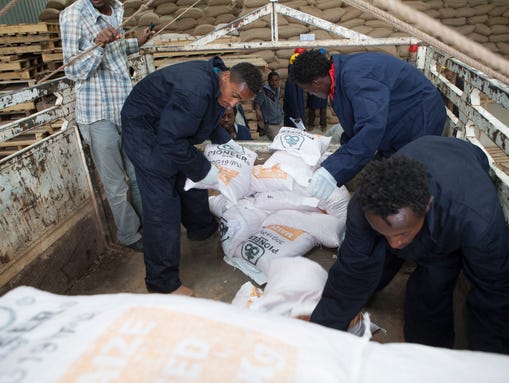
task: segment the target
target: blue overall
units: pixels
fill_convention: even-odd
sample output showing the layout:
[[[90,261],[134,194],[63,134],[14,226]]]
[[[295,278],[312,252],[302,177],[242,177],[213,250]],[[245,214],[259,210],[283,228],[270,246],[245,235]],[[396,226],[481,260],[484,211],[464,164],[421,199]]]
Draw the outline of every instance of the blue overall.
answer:
[[[284,117],[284,126],[295,127],[289,116],[295,119],[300,118],[304,122],[305,118],[305,114],[304,91],[295,83],[288,77],[285,82],[283,105]],[[291,65],[288,65],[288,73],[290,73]]]
[[[423,228],[409,245],[400,250],[390,248],[385,238],[374,231],[366,220],[356,194],[350,201],[347,214],[346,235],[338,253],[338,259],[331,268],[322,297],[311,317],[311,321],[342,330],[346,329],[350,321],[364,306],[375,292],[388,284],[406,258],[414,260],[418,266],[407,281],[405,309],[405,337],[407,341],[442,347],[452,347],[454,343],[453,292],[461,269],[471,286],[467,298],[467,308],[470,348],[474,350],[509,353],[509,234],[496,190],[489,175],[487,158],[481,150],[468,142],[453,138],[427,136],[418,139],[400,149],[396,154],[415,159],[426,166],[429,177],[429,190],[434,199],[426,216]]]
[[[194,181],[202,180],[210,169],[210,162],[194,146],[209,138],[216,143],[224,143],[230,140],[228,133],[218,124],[225,109],[216,102],[219,95],[219,80],[216,70],[227,70],[220,58],[216,57],[208,61],[194,61],[168,66],[149,75],[136,85],[127,99],[122,110],[123,138],[125,149],[134,166],[142,198],[144,255],[146,269],[146,285],[149,290],[159,292],[171,292],[181,285],[179,277],[180,249],[180,228],[181,222],[188,231],[199,235],[213,232],[217,227],[217,222],[209,210],[207,190],[192,189],[184,193],[183,188],[186,177]]]
[[[404,61],[382,53],[361,53],[349,55],[332,55],[335,72],[335,95],[331,104],[343,128],[340,148],[321,164],[334,176],[339,185],[343,185],[355,176],[375,155],[387,157],[406,144],[423,135],[441,135],[445,122],[446,111],[440,94],[430,81],[417,69]]]

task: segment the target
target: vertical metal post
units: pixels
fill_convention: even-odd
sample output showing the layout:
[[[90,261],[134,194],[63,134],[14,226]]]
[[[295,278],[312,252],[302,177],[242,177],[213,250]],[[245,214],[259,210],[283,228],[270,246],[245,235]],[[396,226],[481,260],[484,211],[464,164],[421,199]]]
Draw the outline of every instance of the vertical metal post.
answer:
[[[278,0],[270,0],[271,4],[271,36],[272,42],[277,42],[278,40],[278,24],[276,6]]]

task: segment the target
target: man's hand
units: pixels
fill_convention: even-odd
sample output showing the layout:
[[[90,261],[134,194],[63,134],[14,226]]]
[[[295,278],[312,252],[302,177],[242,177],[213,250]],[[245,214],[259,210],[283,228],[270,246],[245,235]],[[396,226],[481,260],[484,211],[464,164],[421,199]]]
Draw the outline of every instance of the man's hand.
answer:
[[[111,27],[108,27],[101,30],[96,37],[94,41],[95,44],[101,47],[103,47],[107,44],[117,40],[121,38],[122,36],[115,28]]]
[[[139,32],[137,39],[138,41],[138,46],[140,47],[146,43],[155,33],[155,31],[149,27],[147,27],[145,28]]]
[[[325,168],[321,167],[315,171],[313,175],[308,189],[312,195],[312,196],[321,200],[326,200],[330,196],[337,186],[337,183],[334,177],[325,169]]]
[[[224,146],[228,146],[230,149],[231,150],[237,154],[244,154],[244,150],[242,146],[237,143],[232,139],[231,140],[224,144]]]

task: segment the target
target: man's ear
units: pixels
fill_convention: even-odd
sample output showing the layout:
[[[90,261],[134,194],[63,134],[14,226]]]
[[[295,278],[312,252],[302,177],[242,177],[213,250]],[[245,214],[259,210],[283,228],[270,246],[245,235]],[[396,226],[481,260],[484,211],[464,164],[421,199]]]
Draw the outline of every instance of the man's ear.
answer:
[[[223,79],[226,81],[231,81],[231,71],[229,70],[223,72]]]

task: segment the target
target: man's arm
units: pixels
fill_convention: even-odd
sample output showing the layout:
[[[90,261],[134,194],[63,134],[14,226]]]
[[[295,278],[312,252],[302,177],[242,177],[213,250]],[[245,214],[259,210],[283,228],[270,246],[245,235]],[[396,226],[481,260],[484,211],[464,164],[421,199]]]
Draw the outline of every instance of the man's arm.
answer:
[[[267,129],[261,109],[260,105],[255,101],[254,103],[255,111],[257,122],[258,127],[262,128]]]
[[[92,73],[96,71],[102,60],[104,53],[103,46],[112,41],[120,37],[115,33],[113,28],[106,28],[102,30],[95,36],[85,33],[82,26],[81,15],[73,9],[68,10],[60,13],[60,24],[62,43],[62,47],[64,58],[64,63],[73,62],[64,69],[67,77],[74,81],[81,80],[86,80]],[[89,53],[77,59],[76,58],[79,54],[96,45],[100,45]]]
[[[204,114],[208,112],[208,106],[212,101],[205,96],[200,96],[190,92],[186,92],[174,90],[161,114],[160,123],[160,128],[158,134],[158,141],[163,155],[169,157],[178,167],[181,172],[187,177],[196,182],[204,178],[210,169],[210,163],[200,151],[189,140],[197,134],[201,127]]]
[[[356,194],[350,201],[348,208],[345,238],[338,253],[338,258],[330,270],[326,284],[321,299],[312,314],[310,321],[329,327],[341,330],[346,330],[350,322],[362,309],[375,291],[382,274],[385,256],[386,246],[385,240],[374,232],[365,219]]]
[[[356,175],[373,157],[379,148],[385,134],[389,111],[390,91],[385,85],[371,78],[351,78],[344,90],[352,105],[354,124],[353,130],[354,135],[348,142],[342,143],[341,147],[324,161],[322,165],[336,179],[338,186],[342,186]]]

